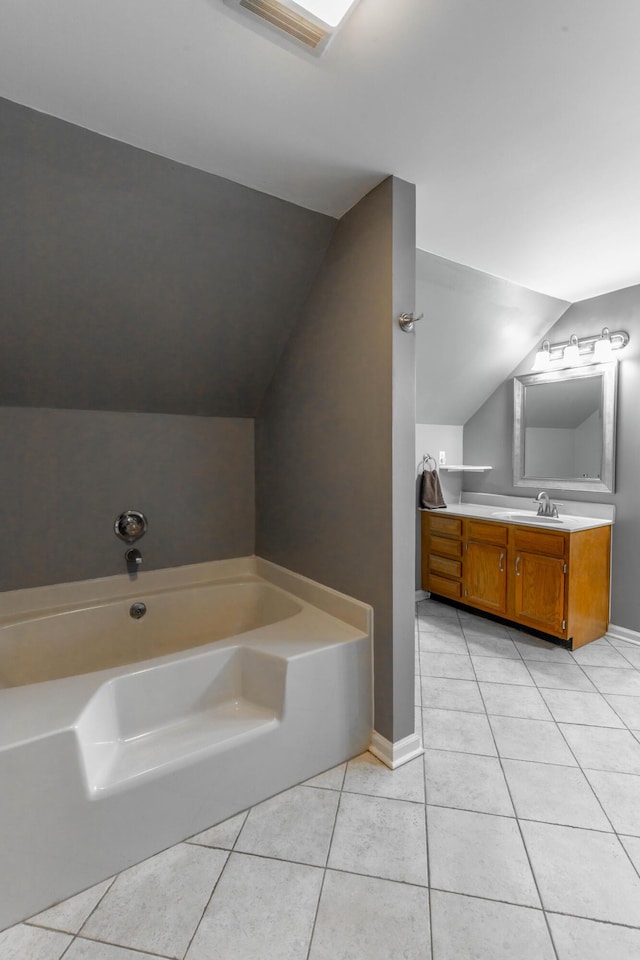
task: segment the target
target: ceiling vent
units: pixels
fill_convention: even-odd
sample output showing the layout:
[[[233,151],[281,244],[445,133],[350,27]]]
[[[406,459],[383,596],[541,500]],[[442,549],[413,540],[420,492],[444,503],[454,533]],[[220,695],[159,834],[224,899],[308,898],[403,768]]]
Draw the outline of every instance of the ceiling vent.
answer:
[[[357,0],[310,0],[309,4],[310,10],[293,0],[229,0],[223,0],[227,7],[243,17],[243,21],[258,31],[277,41],[283,41],[283,45],[293,44],[299,49],[303,49],[317,57],[324,52],[351,10],[356,4]]]

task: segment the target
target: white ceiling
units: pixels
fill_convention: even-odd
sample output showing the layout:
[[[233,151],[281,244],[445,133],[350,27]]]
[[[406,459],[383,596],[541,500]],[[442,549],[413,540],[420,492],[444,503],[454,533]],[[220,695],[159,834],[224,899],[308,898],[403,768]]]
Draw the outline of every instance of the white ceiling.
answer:
[[[417,247],[554,297],[575,301],[640,282],[640,55],[640,2],[629,0],[362,0],[324,57],[316,59],[281,48],[236,21],[220,0],[2,0],[0,7],[0,96],[335,217],[342,214],[387,173],[417,184]]]

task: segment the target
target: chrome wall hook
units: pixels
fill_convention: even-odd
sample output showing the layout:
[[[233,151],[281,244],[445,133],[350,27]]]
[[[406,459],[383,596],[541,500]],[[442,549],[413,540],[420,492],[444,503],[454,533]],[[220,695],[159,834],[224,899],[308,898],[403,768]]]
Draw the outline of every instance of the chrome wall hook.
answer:
[[[411,332],[414,328],[414,324],[423,318],[424,314],[422,312],[418,317],[414,317],[413,313],[401,313],[398,319],[399,325],[404,332]]]

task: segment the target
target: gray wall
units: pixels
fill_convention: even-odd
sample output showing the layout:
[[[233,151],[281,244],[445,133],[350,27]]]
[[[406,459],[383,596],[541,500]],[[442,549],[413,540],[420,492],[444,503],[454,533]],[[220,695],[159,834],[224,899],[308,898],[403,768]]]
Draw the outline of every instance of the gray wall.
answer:
[[[0,99],[0,292],[0,405],[155,412],[220,416],[253,416],[319,267],[336,220]]]
[[[147,570],[254,553],[254,463],[253,420],[187,417],[170,415],[14,408],[0,408],[0,529],[3,533],[0,554],[0,591],[65,581],[82,580],[125,572],[124,553],[127,545],[116,537],[112,528],[117,515],[125,509],[140,509],[147,515],[150,529],[138,544]]]
[[[582,336],[597,334],[606,324],[611,330],[624,329],[630,334],[630,342],[620,360],[618,399],[616,489],[613,495],[589,493],[570,493],[571,499],[615,503],[616,521],[613,533],[612,604],[611,620],[614,624],[640,631],[640,595],[638,591],[638,543],[640,539],[640,514],[638,494],[640,487],[640,431],[638,427],[638,412],[640,408],[640,286],[634,286],[572,305],[546,335],[554,342],[567,340],[572,333]],[[512,485],[513,386],[511,377],[502,384],[466,424],[464,430],[464,458],[470,462],[484,462],[493,465],[492,471],[486,474],[465,476],[465,489],[494,493],[523,495],[523,489]],[[532,372],[533,352],[513,371],[513,375]],[[557,491],[556,496],[561,500],[567,495]]]
[[[379,733],[393,742],[414,731],[413,701],[414,411],[414,341],[397,328],[396,313],[414,308],[414,187],[389,178],[358,203],[339,223],[312,292],[287,345],[256,420],[256,553],[373,605],[375,612],[375,726]]]
[[[253,417],[318,269],[337,221],[0,99],[0,292],[0,516],[3,547],[0,558],[0,590],[122,573],[124,547],[112,533],[113,520],[125,508],[139,508],[149,515],[150,529],[141,545],[146,569],[254,553],[253,421],[215,418]]]

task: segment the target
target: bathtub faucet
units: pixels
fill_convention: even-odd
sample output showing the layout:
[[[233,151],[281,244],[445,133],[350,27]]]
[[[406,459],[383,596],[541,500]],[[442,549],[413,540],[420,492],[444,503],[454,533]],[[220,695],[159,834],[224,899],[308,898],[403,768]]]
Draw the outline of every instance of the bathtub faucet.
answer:
[[[125,559],[128,572],[134,572],[142,563],[142,556],[140,552],[137,548],[128,548],[125,553]]]

